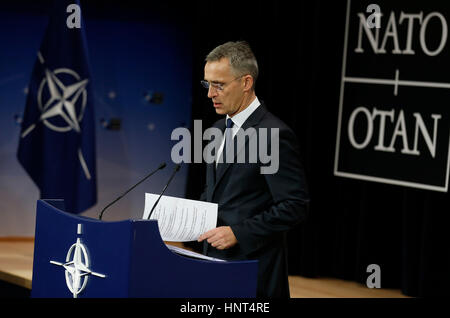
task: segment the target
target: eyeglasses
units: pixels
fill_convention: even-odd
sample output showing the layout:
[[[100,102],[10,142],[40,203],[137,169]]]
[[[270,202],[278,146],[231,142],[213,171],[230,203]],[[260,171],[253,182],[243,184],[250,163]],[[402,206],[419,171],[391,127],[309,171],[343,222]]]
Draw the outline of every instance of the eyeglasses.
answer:
[[[227,83],[211,83],[207,81],[203,80],[200,81],[203,87],[209,90],[210,87],[218,91],[223,91],[226,85],[227,85],[240,78],[244,76],[245,75],[242,75],[234,79]]]

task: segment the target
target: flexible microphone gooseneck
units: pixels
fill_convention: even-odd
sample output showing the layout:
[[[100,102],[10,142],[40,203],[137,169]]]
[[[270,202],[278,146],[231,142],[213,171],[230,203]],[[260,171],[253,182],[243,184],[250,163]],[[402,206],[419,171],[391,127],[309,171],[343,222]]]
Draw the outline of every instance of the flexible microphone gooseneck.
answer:
[[[168,186],[171,182],[175,175],[180,169],[181,165],[179,164],[177,164],[170,178],[164,188],[157,200],[154,204],[147,218],[147,219],[151,219],[150,218],[155,208],[159,202],[162,196],[166,190]]]
[[[99,220],[101,220],[106,209],[111,206],[122,198],[128,193],[144,181],[158,171],[163,169],[166,167],[166,163],[161,163],[158,168],[150,173],[140,181],[129,189],[124,193],[106,206],[101,212],[99,215]]]

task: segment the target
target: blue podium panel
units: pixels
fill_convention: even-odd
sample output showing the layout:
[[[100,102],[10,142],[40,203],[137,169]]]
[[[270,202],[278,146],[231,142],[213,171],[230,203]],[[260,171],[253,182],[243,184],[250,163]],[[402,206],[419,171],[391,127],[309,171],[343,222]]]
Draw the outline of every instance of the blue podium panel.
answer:
[[[37,206],[37,212],[32,286],[32,297],[256,297],[257,261],[216,262],[193,259],[175,254],[168,250],[160,236],[157,221],[139,220],[129,220],[117,222],[106,222],[70,214],[63,212],[63,201],[39,200]]]

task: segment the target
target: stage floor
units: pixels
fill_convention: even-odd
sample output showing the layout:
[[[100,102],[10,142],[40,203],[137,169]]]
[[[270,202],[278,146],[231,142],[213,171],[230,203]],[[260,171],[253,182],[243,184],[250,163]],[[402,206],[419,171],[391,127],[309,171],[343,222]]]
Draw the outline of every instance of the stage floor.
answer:
[[[359,283],[341,280],[333,278],[308,278],[297,276],[289,276],[291,297],[294,298],[403,298],[408,296],[403,295],[400,290],[390,289],[371,289]],[[31,289],[34,240],[25,238],[0,238],[0,279],[7,282],[29,289]]]

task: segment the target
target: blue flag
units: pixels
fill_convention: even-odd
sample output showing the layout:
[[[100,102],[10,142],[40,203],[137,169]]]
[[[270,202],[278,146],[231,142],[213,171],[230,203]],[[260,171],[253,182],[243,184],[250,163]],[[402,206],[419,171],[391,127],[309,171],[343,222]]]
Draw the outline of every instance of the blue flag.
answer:
[[[18,153],[18,160],[39,188],[41,199],[65,199],[66,212],[79,213],[94,205],[97,200],[94,111],[92,82],[89,70],[83,25],[79,29],[70,22],[71,11],[66,8],[75,1],[66,1],[56,0],[49,21],[34,67],[28,89],[28,94],[22,123]]]

